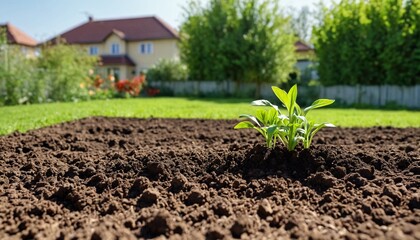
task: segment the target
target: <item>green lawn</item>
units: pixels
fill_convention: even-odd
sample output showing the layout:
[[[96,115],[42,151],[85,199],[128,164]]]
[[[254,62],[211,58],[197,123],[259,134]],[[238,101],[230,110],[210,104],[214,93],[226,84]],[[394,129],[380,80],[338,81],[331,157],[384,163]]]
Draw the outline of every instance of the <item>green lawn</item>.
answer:
[[[250,100],[227,99],[229,100],[209,99],[165,98],[160,98],[119,99],[72,103],[58,103],[18,106],[4,107],[0,107],[0,135],[8,134],[14,131],[19,131],[23,132],[28,130],[50,125],[61,122],[92,116],[110,116],[147,118],[151,117],[168,118],[196,118],[219,119],[236,119],[240,113],[248,113],[253,114],[256,108],[249,105]],[[363,127],[376,126],[415,127],[420,127],[420,111],[363,110],[326,108],[324,109],[314,110],[308,115],[317,121],[327,121],[335,124],[339,126],[359,126]]]

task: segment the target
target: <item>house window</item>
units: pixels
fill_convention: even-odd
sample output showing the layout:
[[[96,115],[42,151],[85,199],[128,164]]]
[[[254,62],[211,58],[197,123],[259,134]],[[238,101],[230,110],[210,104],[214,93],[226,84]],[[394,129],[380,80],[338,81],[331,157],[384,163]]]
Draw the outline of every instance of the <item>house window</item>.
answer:
[[[36,48],[35,51],[35,56],[40,56],[41,55],[41,51],[40,48]]]
[[[153,44],[151,43],[141,43],[139,48],[140,54],[152,54],[153,52]]]
[[[94,46],[91,46],[89,49],[89,54],[92,55],[98,55],[98,47]]]
[[[116,55],[120,53],[120,45],[117,43],[113,43],[111,46],[111,54]]]

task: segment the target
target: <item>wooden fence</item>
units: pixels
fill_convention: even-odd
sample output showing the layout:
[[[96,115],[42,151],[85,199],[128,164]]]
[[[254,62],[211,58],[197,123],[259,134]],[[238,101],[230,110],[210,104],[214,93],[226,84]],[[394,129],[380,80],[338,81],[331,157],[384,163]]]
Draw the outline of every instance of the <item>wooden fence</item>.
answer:
[[[369,86],[360,85],[354,86],[339,85],[335,86],[298,87],[300,98],[311,98],[311,100],[318,98],[329,98],[334,99],[339,103],[345,105],[350,105],[355,104],[377,106],[394,105],[408,107],[406,108],[420,109],[420,85],[410,86],[399,86],[391,85]],[[160,88],[176,96],[211,96],[215,97],[220,96],[234,95],[253,98],[256,94],[256,84],[248,83],[237,86],[232,82],[226,81],[219,82],[213,81],[190,81],[170,82],[162,81],[150,83],[154,87]],[[262,84],[259,94],[262,98],[272,99],[273,95],[271,88],[271,84]]]
[[[420,85],[410,86],[381,85],[379,86],[365,86],[359,85],[357,86],[340,86],[320,87],[320,96],[328,98],[333,98],[345,104],[366,104],[376,106],[382,106],[390,104],[398,105],[413,108],[420,109]]]

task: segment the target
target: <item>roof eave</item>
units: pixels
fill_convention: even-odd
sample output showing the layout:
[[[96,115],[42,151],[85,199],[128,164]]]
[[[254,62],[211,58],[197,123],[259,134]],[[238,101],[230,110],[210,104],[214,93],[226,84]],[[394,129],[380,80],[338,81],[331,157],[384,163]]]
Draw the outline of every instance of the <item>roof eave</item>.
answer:
[[[179,40],[179,38],[167,37],[162,37],[160,38],[151,38],[133,39],[122,39],[123,41],[130,42],[148,41],[161,40]],[[107,37],[108,38],[107,36],[104,40],[100,41],[80,41],[66,42],[69,44],[102,44],[106,42]]]

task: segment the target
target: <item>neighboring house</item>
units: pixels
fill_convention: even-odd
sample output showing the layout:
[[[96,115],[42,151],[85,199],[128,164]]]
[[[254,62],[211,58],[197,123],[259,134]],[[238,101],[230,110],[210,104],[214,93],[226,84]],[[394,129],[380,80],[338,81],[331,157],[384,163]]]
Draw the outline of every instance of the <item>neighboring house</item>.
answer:
[[[307,44],[300,40],[298,40],[295,44],[296,52],[298,60],[302,60],[303,61],[312,59],[314,56],[314,49],[308,44]]]
[[[5,23],[7,24],[0,24],[0,32],[6,31],[5,32],[8,45],[19,49],[28,57],[34,57],[36,56],[37,46],[37,41],[10,23]]]
[[[150,68],[161,59],[175,59],[179,58],[179,51],[177,46],[177,42],[179,38],[177,31],[157,16],[125,19],[105,20],[94,20],[90,16],[89,21],[64,33],[53,39],[62,38],[69,44],[75,44],[86,48],[89,54],[101,57],[101,63],[98,69],[100,74],[112,74],[118,79],[125,79],[130,78]]]
[[[318,78],[317,73],[313,66],[313,61],[315,57],[315,53],[314,48],[307,44],[302,41],[298,40],[295,44],[297,59],[296,68],[299,69],[302,78],[307,78],[308,80],[312,79],[316,79]]]

